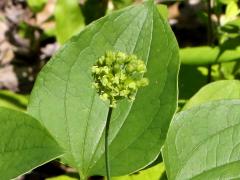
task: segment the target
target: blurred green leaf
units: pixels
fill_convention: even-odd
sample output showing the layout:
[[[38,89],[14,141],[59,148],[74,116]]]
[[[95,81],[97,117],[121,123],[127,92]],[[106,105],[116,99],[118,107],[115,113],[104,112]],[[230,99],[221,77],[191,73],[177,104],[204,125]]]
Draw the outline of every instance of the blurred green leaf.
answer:
[[[28,96],[24,95],[17,94],[10,91],[1,90],[0,93],[0,107],[4,107],[17,110],[25,111],[27,107],[28,101]]]
[[[188,99],[194,95],[201,87],[205,85],[207,81],[207,77],[200,71],[203,69],[207,71],[207,68],[205,67],[201,67],[201,69],[197,66],[181,65],[179,75],[179,83],[178,81],[179,89],[179,98],[184,100]]]
[[[222,25],[221,30],[226,32],[229,33],[234,33],[238,34],[240,31],[240,18],[238,18],[234,20],[229,22],[223,26]]]
[[[116,9],[120,9],[130,5],[135,1],[133,0],[112,0],[113,4],[115,8]]]
[[[224,40],[224,42],[219,45],[220,51],[218,55],[217,60],[219,60],[224,53],[228,51],[235,51],[231,53],[238,53],[236,54],[240,56],[240,36],[232,36],[234,37],[230,37]],[[238,58],[239,59],[240,61],[240,58]]]
[[[62,155],[62,150],[57,143],[49,133],[37,120],[26,114],[21,112],[0,107],[0,130],[1,134],[0,139],[0,176],[2,180],[6,180],[14,178],[35,168]]]
[[[233,40],[235,41],[227,42],[223,46],[212,48],[213,47],[204,46],[198,47],[186,48],[180,49],[180,56],[181,62],[182,64],[193,65],[204,65],[220,63],[224,62],[235,61],[240,60],[240,46],[233,46],[238,44],[239,42],[239,37]]]
[[[152,167],[135,173],[131,175],[129,175],[118,177],[112,177],[112,180],[160,180],[160,179],[163,175],[164,171],[165,173],[165,168],[163,163],[156,165]]]
[[[136,97],[135,101],[122,100],[113,111],[112,119],[110,127],[110,150],[111,172],[113,176],[131,173],[144,167],[156,159],[164,142],[169,124],[176,109],[177,91],[177,78],[179,66],[178,46],[173,33],[168,23],[159,13],[153,1],[147,1],[146,3],[133,6],[115,12],[93,23],[80,33],[65,44],[62,48],[49,62],[43,69],[38,77],[31,95],[29,107],[28,111],[45,125],[63,147],[65,147],[65,159],[69,164],[77,169],[83,179],[90,175],[105,175],[104,148],[104,131],[109,107],[107,103],[101,100],[92,85],[91,67],[107,50],[117,51],[121,51],[128,54],[135,54],[145,62],[148,70],[145,75],[150,81],[149,85],[138,91]]]
[[[232,2],[237,2],[239,0],[216,0],[219,2],[224,4],[228,4]]]
[[[240,99],[240,81],[236,80],[220,80],[222,81],[218,81],[214,82],[202,87],[187,103],[184,107],[183,110],[188,109],[201,104],[211,101],[215,100],[228,99]]]
[[[49,178],[45,179],[47,180],[78,180],[78,178],[71,177],[66,175],[62,175],[60,176]]]
[[[56,33],[57,41],[62,44],[71,37],[76,34],[80,32],[81,28],[82,30],[84,26],[84,18],[81,11],[80,5],[78,4],[78,0],[57,0],[57,2],[54,14],[56,21]]]
[[[211,68],[212,72],[211,70],[212,79],[213,81],[224,80],[228,80],[239,79],[240,67],[240,61],[235,61],[231,62],[227,62],[219,64],[212,65]]]
[[[47,0],[27,0],[27,3],[31,10],[36,13],[37,12],[41,11],[46,3],[47,3]]]
[[[239,10],[237,2],[233,1],[231,1],[227,6],[226,10],[226,14],[225,14],[227,18],[234,18],[239,14],[240,10]]]
[[[96,20],[102,17],[106,14],[106,12],[108,5],[108,0],[86,0],[83,6],[82,7],[82,11],[85,18],[85,23],[88,24],[95,20]]]
[[[239,147],[240,139],[240,100],[222,100],[220,101],[213,101],[181,112],[176,115],[170,126],[163,151],[163,155],[167,173],[169,180],[183,180],[192,179],[196,180],[235,179],[239,179],[240,175],[239,167],[240,165],[240,145]]]
[[[159,12],[167,21],[168,17],[168,7],[165,5],[159,4],[161,5],[157,5],[157,7],[159,11]]]

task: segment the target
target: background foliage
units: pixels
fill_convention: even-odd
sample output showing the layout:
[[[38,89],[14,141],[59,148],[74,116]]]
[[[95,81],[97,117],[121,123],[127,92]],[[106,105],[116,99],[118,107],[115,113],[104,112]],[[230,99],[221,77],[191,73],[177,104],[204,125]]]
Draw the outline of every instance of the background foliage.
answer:
[[[180,49],[180,55],[181,65],[178,82],[179,89],[178,110],[180,112],[172,123],[167,141],[167,146],[164,151],[169,148],[172,153],[171,141],[175,141],[174,130],[177,126],[193,123],[199,130],[199,134],[206,133],[201,131],[202,123],[194,122],[202,119],[190,118],[192,121],[185,120],[184,114],[188,120],[196,110],[205,114],[206,108],[213,110],[217,103],[203,104],[215,100],[224,100],[218,102],[219,107],[226,106],[227,110],[239,103],[234,101],[228,102],[229,99],[239,99],[240,59],[240,16],[239,1],[235,0],[219,0],[211,1],[211,8],[208,7],[209,0],[201,1],[192,1],[190,0],[181,2],[165,1],[155,1],[158,5],[158,10],[164,18],[168,20],[176,36]],[[25,1],[9,0],[1,0],[0,6],[0,106],[9,108],[20,111],[25,111],[28,103],[29,96],[36,78],[39,72],[57,50],[74,35],[78,34],[82,30],[90,23],[114,12],[130,5],[141,3],[141,0],[42,0],[29,0]],[[76,171],[70,167],[61,165],[58,161],[53,161],[45,165],[22,177],[23,179],[39,177],[44,178],[62,179],[77,178]],[[159,178],[166,179],[166,174],[163,173],[164,167],[161,156],[155,162],[147,168],[139,173],[133,175],[121,177],[116,177],[116,179],[139,179],[144,178],[155,179]],[[166,168],[173,164],[179,162],[173,162],[169,156],[165,153]],[[170,169],[168,173],[170,179],[177,176]],[[190,131],[186,131],[178,136],[189,136]],[[163,48],[159,41],[154,48]],[[176,123],[176,119],[183,119],[181,124]],[[43,78],[52,79],[51,75],[48,74]],[[215,141],[212,140],[208,145],[212,147]],[[61,93],[60,89],[55,89],[54,93]],[[226,153],[227,149],[219,149],[219,151]],[[221,110],[211,112],[216,114],[221,113]],[[179,175],[179,179],[183,179],[187,177]],[[185,143],[175,147],[187,146]],[[201,156],[193,157],[196,161]],[[96,27],[95,33],[99,31],[99,27]],[[193,141],[198,141],[202,138],[199,137]],[[158,31],[161,26],[155,26]],[[78,40],[84,43],[84,38]],[[205,168],[211,167],[208,163]],[[205,118],[213,119],[216,117],[209,117]],[[95,179],[100,179],[103,177],[95,177]],[[57,88],[52,85],[52,89]],[[162,71],[156,68],[156,71]],[[223,124],[227,122],[222,120]],[[203,176],[211,177],[204,174]],[[223,165],[226,161],[222,161]],[[202,170],[199,166],[199,171]],[[59,72],[63,74],[66,72]]]

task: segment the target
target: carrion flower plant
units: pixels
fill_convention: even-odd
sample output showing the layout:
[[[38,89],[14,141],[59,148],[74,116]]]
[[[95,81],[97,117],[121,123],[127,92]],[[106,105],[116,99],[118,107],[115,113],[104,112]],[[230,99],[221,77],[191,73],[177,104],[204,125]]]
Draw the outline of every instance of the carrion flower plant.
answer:
[[[118,177],[114,180],[137,179],[138,175],[154,180],[160,179],[160,175],[154,176],[149,175],[158,171],[159,165],[149,170],[161,153],[166,171],[168,180],[204,179],[240,179],[240,153],[240,80],[230,80],[216,81],[205,86],[188,101],[178,114],[176,110],[178,94],[178,78],[179,62],[178,47],[174,36],[166,20],[159,14],[159,10],[153,0],[149,0],[144,3],[115,12],[91,24],[76,36],[70,39],[45,66],[39,74],[30,98],[27,113],[21,112],[0,107],[0,180],[8,180],[24,174],[41,165],[59,157],[63,162],[76,169],[80,176],[81,180],[87,180],[89,176],[100,175],[109,177],[131,174],[131,176]],[[187,48],[181,51],[182,57],[188,57],[182,63],[205,65],[230,61],[238,59],[237,48],[239,40],[239,20],[229,22],[221,28],[227,36],[230,30],[233,36],[224,40],[223,54],[219,55],[222,46],[214,47]],[[217,1],[220,6],[227,4],[227,12],[237,17],[239,11],[237,2]],[[199,54],[206,53],[214,55],[199,58]],[[144,168],[146,172],[136,173]],[[211,78],[211,66],[208,71]],[[187,76],[193,76],[187,71]],[[207,15],[211,18],[211,11]],[[238,67],[238,62],[233,67]]]

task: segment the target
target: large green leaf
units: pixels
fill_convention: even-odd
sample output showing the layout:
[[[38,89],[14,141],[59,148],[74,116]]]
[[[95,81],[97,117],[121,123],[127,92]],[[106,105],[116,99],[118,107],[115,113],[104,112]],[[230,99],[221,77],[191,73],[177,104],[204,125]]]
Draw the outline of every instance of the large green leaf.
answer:
[[[1,107],[0,110],[0,165],[0,174],[1,180],[9,180],[29,171],[30,170],[60,156],[63,152],[57,143],[45,128],[42,127],[38,121],[26,114],[17,111],[4,108]]]
[[[177,114],[170,126],[166,142],[164,146],[163,155],[168,177],[171,180],[181,180],[192,179],[196,180],[217,179],[240,179],[240,173],[239,169],[240,163],[240,132],[240,100],[222,100],[220,101],[215,101],[195,107],[189,110]]]
[[[57,41],[62,44],[63,43],[71,37],[76,34],[80,32],[84,25],[84,20],[80,7],[78,3],[78,0],[57,0],[56,8],[55,9],[54,16],[56,20],[56,33]]]
[[[184,107],[183,109],[188,109],[194,106],[199,105],[205,103],[209,101],[225,99],[240,99],[240,81],[236,80],[220,80],[222,81],[217,81],[209,84],[201,88],[187,103]]]
[[[66,148],[65,160],[79,171],[83,179],[88,175],[105,174],[104,155],[104,131],[108,110],[108,105],[100,99],[96,92],[92,87],[91,67],[96,62],[97,58],[101,56],[108,50],[116,51],[119,50],[128,53],[133,53],[145,61],[148,71],[145,75],[150,80],[150,84],[138,91],[135,102],[130,102],[126,100],[121,101],[113,112],[113,115],[110,127],[110,151],[111,171],[112,175],[121,175],[133,172],[145,166],[155,159],[159,153],[166,136],[170,121],[176,109],[177,89],[177,77],[179,66],[178,47],[172,31],[166,21],[160,16],[156,7],[151,1],[137,6],[133,6],[111,14],[94,23],[89,26],[77,36],[70,40],[50,61],[43,69],[37,79],[34,89],[30,98],[29,112],[43,123],[57,139],[60,144]]]
[[[232,42],[228,42],[221,47],[217,47],[213,48],[212,47],[204,46],[198,47],[184,48],[180,50],[180,56],[181,62],[182,64],[191,65],[203,65],[214,64],[233,61],[240,60],[240,47],[238,46],[239,47],[232,48],[233,44],[238,43],[239,46],[239,37],[238,36],[235,40],[234,38],[234,43]]]
[[[162,16],[164,18],[167,20],[168,18],[168,7],[166,5],[158,4],[157,7],[159,12]]]

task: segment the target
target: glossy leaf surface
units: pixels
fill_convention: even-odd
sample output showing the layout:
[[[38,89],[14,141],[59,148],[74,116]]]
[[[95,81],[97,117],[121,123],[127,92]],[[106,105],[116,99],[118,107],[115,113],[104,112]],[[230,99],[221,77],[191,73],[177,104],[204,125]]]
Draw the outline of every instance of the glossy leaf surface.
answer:
[[[26,114],[17,111],[4,108],[0,108],[0,166],[0,176],[2,180],[8,180],[14,178],[31,170],[45,163],[58,157],[62,154],[62,150],[57,143],[45,128],[42,127],[38,121]]]
[[[70,165],[78,169],[82,178],[90,175],[105,174],[104,151],[104,131],[108,110],[108,104],[101,100],[96,92],[92,87],[91,67],[97,60],[101,56],[108,50],[115,51],[121,51],[130,54],[135,54],[145,62],[147,66],[147,72],[145,75],[150,81],[149,85],[138,91],[134,102],[130,102],[125,100],[119,102],[116,109],[114,109],[110,127],[110,151],[111,171],[112,175],[121,175],[133,172],[145,166],[154,160],[159,153],[166,136],[170,121],[176,108],[177,90],[177,76],[179,67],[178,48],[175,38],[170,28],[165,19],[161,17],[155,5],[151,1],[144,4],[129,7],[123,10],[118,11],[97,21],[89,26],[78,35],[65,44],[62,48],[50,61],[43,69],[38,78],[30,99],[29,112],[43,123],[66,150],[65,159]]]
[[[192,179],[196,180],[211,179],[239,179],[240,175],[239,167],[240,163],[240,145],[240,100],[222,100],[220,101],[215,101],[204,104],[182,112],[177,114],[170,126],[166,142],[164,146],[163,155],[169,180],[181,180]]]

